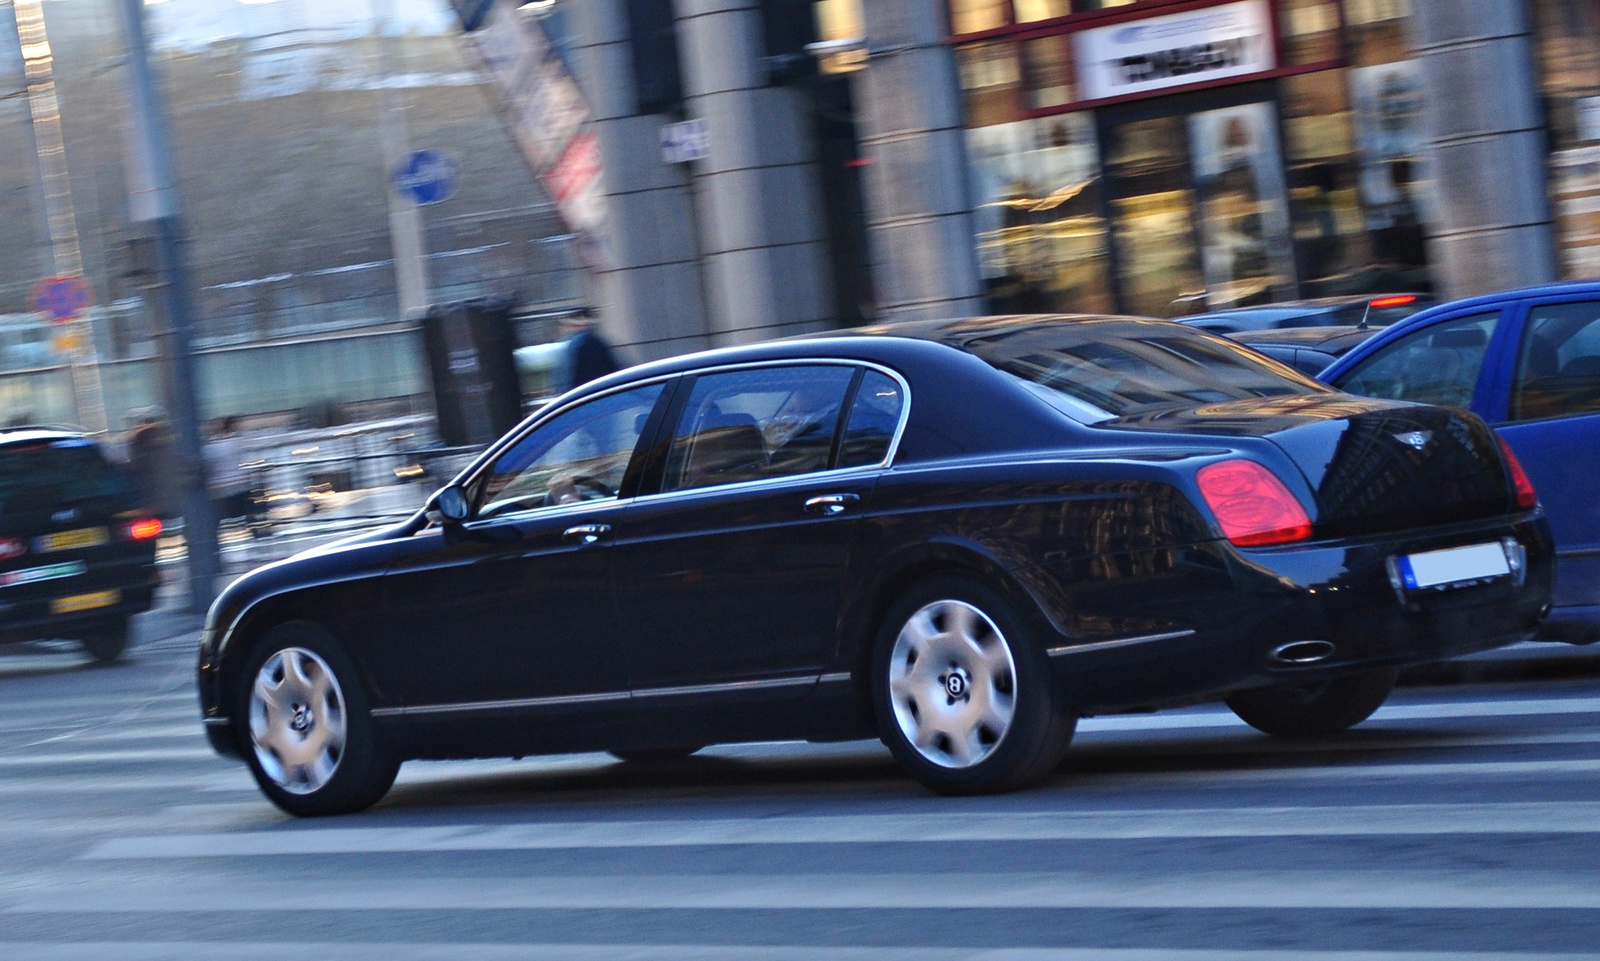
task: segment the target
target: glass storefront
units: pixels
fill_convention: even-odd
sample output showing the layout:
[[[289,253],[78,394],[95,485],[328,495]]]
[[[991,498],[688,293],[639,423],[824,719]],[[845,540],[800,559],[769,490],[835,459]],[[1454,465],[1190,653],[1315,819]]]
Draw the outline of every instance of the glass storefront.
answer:
[[[1425,233],[1433,201],[1422,146],[1420,79],[1404,40],[1410,0],[1223,0],[1205,5],[1169,0],[1129,0],[1119,3],[1054,0],[951,0],[951,23],[961,67],[982,264],[994,310],[1120,311],[1159,316],[1313,296],[1429,289]]]
[[[1538,44],[1538,58],[1550,136],[1549,181],[1552,208],[1555,218],[1560,267],[1564,278],[1600,277],[1600,6],[1593,0],[1532,0]]]

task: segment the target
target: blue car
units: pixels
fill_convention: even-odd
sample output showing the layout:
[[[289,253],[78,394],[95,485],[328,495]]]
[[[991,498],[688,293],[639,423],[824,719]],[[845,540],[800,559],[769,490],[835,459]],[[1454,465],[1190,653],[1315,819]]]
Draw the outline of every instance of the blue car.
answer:
[[[1471,409],[1494,426],[1525,470],[1549,516],[1557,550],[1557,570],[1552,611],[1541,634],[1544,639],[1583,643],[1600,640],[1600,282],[1575,282],[1515,290],[1443,304],[1409,317],[1362,343],[1318,375],[1322,380],[1349,393]]]

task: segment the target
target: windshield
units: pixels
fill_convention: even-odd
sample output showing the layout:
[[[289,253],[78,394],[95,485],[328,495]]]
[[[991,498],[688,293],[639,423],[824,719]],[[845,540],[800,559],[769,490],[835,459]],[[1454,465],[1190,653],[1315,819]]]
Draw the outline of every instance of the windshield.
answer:
[[[107,463],[91,441],[73,439],[29,443],[0,447],[0,513],[11,514],[49,510],[61,505],[123,494],[126,489],[121,475]]]
[[[1074,405],[1055,405],[1073,417],[1086,422],[1243,399],[1314,394],[1328,389],[1304,376],[1231,341],[1172,323],[1131,319],[1040,324],[992,334],[962,343],[962,347],[996,368],[1094,409],[1100,416],[1083,416]]]

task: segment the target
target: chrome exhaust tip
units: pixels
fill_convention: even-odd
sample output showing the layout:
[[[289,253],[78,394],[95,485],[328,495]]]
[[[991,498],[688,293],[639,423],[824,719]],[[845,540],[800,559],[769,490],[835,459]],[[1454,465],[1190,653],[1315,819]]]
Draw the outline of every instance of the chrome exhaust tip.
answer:
[[[1286,643],[1272,650],[1269,657],[1279,663],[1300,666],[1317,663],[1331,656],[1335,651],[1335,647],[1332,643],[1322,640],[1305,640]]]

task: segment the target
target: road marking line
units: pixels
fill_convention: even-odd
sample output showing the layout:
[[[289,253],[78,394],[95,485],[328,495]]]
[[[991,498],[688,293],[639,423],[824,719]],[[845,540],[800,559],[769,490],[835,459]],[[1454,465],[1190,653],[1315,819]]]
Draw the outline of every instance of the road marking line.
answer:
[[[1454,873],[1366,871],[1218,871],[1195,874],[1123,875],[1096,873],[747,874],[444,878],[428,881],[270,881],[217,879],[201,885],[175,884],[30,892],[9,900],[6,913],[147,913],[273,911],[677,910],[772,909],[1140,909],[1553,910],[1600,910],[1600,879],[1594,874],[1561,874],[1489,870]]]
[[[1600,713],[1600,698],[1561,698],[1549,699],[1430,703],[1426,704],[1393,704],[1382,707],[1372,716],[1371,721],[1426,720]],[[1082,719],[1079,730],[1087,732],[1110,731],[1159,730],[1174,728],[1247,727],[1231,711],[1207,710],[1164,714],[1108,715]]]
[[[131,837],[106,840],[82,855],[89,859],[224,857],[356,853],[855,843],[910,843],[1161,838],[1369,836],[1468,834],[1600,834],[1600,802],[1451,804],[1112,810],[1097,812],[1016,812],[885,814],[691,820],[622,821],[367,828],[287,828],[278,831]]]
[[[203,759],[219,759],[218,755],[209,748],[196,747],[142,750],[74,752],[8,756],[0,756],[0,769],[74,765],[81,764],[100,765],[126,763],[142,763],[172,761],[189,761]]]
[[[661,944],[537,944],[453,943],[449,944],[387,943],[272,943],[207,941],[196,942],[0,942],[0,955],[11,961],[170,961],[203,958],[207,961],[303,961],[308,957],[336,958],[340,961],[1463,961],[1598,961],[1600,954],[1509,952],[1324,951],[1285,949],[1255,950],[1062,948],[1015,948],[863,947]]]

